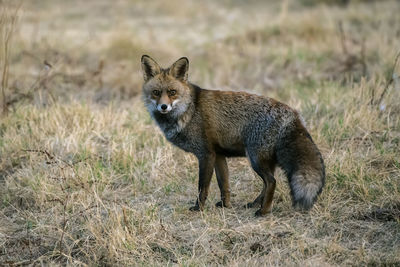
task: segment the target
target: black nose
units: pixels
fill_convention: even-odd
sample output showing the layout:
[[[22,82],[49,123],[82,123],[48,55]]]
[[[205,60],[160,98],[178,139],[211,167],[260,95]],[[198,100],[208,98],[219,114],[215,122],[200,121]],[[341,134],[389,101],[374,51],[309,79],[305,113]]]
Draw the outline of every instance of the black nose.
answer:
[[[162,104],[161,107],[162,110],[166,110],[168,106],[166,104]]]

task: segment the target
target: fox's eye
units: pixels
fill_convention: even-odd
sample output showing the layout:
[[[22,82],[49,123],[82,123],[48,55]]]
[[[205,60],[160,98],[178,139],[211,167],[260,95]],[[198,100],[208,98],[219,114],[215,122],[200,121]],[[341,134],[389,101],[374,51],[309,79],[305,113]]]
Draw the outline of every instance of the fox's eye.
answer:
[[[170,90],[169,93],[170,96],[174,96],[176,94],[176,90]]]
[[[158,90],[154,90],[152,91],[153,95],[158,96],[162,93]]]

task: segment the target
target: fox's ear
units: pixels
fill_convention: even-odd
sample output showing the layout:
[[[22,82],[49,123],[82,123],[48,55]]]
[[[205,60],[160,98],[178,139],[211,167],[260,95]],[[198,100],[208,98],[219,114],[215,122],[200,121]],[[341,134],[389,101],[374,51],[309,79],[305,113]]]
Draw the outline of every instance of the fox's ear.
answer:
[[[186,81],[188,77],[189,61],[186,57],[181,57],[183,58],[178,59],[170,68],[169,74],[176,78],[177,79],[184,81]]]
[[[161,68],[160,67],[155,60],[153,60],[150,56],[146,55],[143,55],[141,58],[141,65],[143,73],[144,80],[147,81],[153,77],[161,72]]]

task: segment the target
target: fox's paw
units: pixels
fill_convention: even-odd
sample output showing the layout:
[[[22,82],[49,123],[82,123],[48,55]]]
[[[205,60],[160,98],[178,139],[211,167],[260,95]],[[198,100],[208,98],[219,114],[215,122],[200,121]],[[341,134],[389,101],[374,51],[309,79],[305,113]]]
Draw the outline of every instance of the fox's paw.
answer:
[[[263,213],[261,209],[260,209],[256,211],[255,216],[258,217],[262,217],[267,215],[267,213]]]
[[[196,205],[191,207],[188,209],[191,211],[200,211],[201,209],[199,205]]]
[[[223,208],[221,207],[228,208],[232,208],[232,205],[229,203],[225,203],[225,204],[221,201],[218,202],[214,205],[217,207]]]

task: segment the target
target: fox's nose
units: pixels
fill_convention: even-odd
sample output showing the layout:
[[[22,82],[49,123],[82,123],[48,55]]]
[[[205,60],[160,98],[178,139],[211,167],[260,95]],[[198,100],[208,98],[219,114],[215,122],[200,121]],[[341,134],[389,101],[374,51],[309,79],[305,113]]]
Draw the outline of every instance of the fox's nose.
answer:
[[[166,104],[162,104],[161,107],[162,110],[166,110],[168,106]]]

